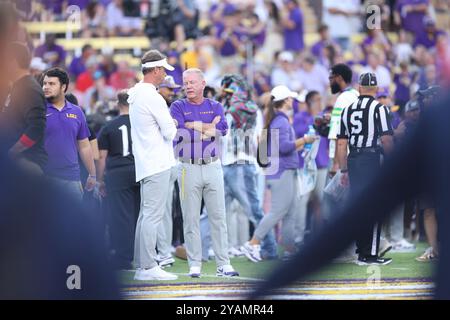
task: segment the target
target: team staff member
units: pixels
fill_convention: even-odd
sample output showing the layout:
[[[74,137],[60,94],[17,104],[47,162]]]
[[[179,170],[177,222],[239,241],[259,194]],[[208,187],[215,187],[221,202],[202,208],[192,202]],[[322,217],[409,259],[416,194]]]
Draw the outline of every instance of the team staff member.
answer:
[[[303,148],[305,144],[312,143],[316,140],[316,136],[304,136],[296,139],[294,130],[289,119],[293,113],[293,97],[297,96],[285,86],[280,85],[272,89],[271,94],[271,100],[269,103],[264,128],[271,131],[262,139],[267,139],[271,166],[278,167],[272,172],[266,171],[266,178],[271,190],[271,210],[269,214],[265,215],[258,225],[251,240],[247,242],[241,247],[241,251],[245,254],[247,258],[253,262],[257,262],[261,261],[260,250],[260,244],[262,240],[275,226],[278,222],[282,221],[282,233],[284,249],[284,258],[288,258],[294,253],[295,247],[294,242],[295,236],[294,234],[295,222],[299,205],[299,193],[297,179],[297,170],[299,166],[299,160],[297,151]]]
[[[128,93],[124,90],[117,94],[119,112],[119,116],[107,123],[100,133],[98,139],[100,154],[99,164],[97,169],[100,193],[105,199],[110,230],[111,247],[114,251],[113,258],[114,264],[117,269],[131,269],[131,264],[133,259],[134,237],[136,224],[140,208],[140,186],[135,180],[135,166],[134,157],[132,152],[131,129],[129,114]]]
[[[357,101],[343,110],[341,118],[340,131],[338,135],[338,146],[337,151],[339,167],[344,174],[345,183],[349,178],[351,192],[356,193],[362,190],[373,175],[381,167],[381,160],[382,148],[385,154],[391,153],[393,146],[393,130],[390,121],[388,108],[374,99],[378,88],[375,73],[365,73],[360,76],[359,83],[359,96]],[[372,264],[383,265],[390,263],[392,259],[379,257],[379,247],[381,228],[381,223],[379,222],[366,230],[362,230],[360,238],[356,241],[358,257],[357,264],[362,265]],[[347,158],[347,146],[351,150]],[[377,145],[380,139],[381,146]]]
[[[219,139],[215,134],[225,135],[228,128],[224,115],[223,106],[216,101],[204,98],[203,94],[206,84],[202,70],[192,68],[186,70],[183,74],[183,82],[187,98],[173,103],[171,107],[171,113],[177,124],[178,130],[177,143],[175,152],[181,163],[181,168],[179,178],[181,206],[183,214],[184,236],[189,266],[189,276],[194,277],[200,277],[201,273],[202,253],[202,247],[200,233],[200,214],[202,197],[205,203],[211,228],[211,237],[217,265],[217,276],[239,276],[230,264],[228,253],[228,245],[225,206],[223,172],[218,152],[220,148]]]
[[[16,42],[11,44],[8,51],[10,56],[8,65],[9,69],[6,73],[10,76],[13,83],[12,88],[3,108],[4,113],[0,113],[1,120],[0,125],[1,134],[5,136],[5,142],[8,142],[9,155],[13,160],[17,161],[30,172],[42,174],[47,160],[47,154],[44,147],[44,135],[46,124],[46,101],[41,87],[30,73],[29,69],[31,61],[31,54],[27,46],[21,43]]]
[[[65,99],[65,94],[69,84],[69,76],[65,70],[58,68],[52,68],[44,73],[43,84],[44,95],[47,100],[47,125],[45,133],[45,148],[48,154],[48,162],[45,168],[45,173],[59,184],[81,200],[83,195],[83,189],[80,179],[80,168],[78,158],[78,153],[89,174],[85,186],[86,191],[92,191],[96,184],[96,176],[94,160],[91,146],[88,139],[90,134],[84,114],[80,107],[72,104]]]
[[[176,275],[164,271],[158,266],[156,251],[157,231],[163,217],[168,194],[171,169],[175,164],[175,160],[173,152],[173,141],[177,130],[163,97],[157,92],[156,87],[163,82],[166,75],[166,71],[175,69],[168,64],[165,56],[156,50],[150,50],[144,54],[141,60],[144,79],[128,91],[129,96],[131,132],[136,170],[136,181],[141,183],[141,206],[136,229],[134,259],[136,268],[135,280],[172,280],[177,279]]]

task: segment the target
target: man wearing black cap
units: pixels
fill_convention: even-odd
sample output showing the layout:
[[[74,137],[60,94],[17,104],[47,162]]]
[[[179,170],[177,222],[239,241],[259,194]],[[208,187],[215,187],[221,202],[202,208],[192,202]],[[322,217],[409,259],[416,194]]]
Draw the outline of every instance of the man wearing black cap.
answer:
[[[390,153],[393,147],[393,130],[390,121],[388,108],[380,103],[374,98],[377,93],[377,80],[374,73],[365,73],[360,76],[359,83],[359,91],[360,95],[356,101],[342,111],[341,118],[340,131],[337,136],[338,140],[337,153],[339,166],[343,175],[344,184],[350,182],[351,191],[356,192],[363,189],[370,178],[381,166],[381,155]],[[357,241],[358,265],[365,265],[372,264],[383,265],[390,263],[392,259],[379,257],[379,247],[381,227],[379,222],[365,230],[361,230]],[[347,157],[347,146],[351,151]]]

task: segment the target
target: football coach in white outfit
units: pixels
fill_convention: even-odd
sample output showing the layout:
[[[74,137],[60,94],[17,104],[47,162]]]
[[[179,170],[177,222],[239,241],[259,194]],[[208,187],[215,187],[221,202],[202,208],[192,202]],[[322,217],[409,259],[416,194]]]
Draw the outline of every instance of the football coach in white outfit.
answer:
[[[129,96],[131,132],[136,171],[136,181],[140,181],[141,189],[141,204],[139,216],[136,228],[134,258],[136,270],[134,280],[174,280],[178,277],[161,269],[156,260],[156,245],[158,226],[163,216],[169,188],[171,167],[175,165],[175,161],[172,142],[176,134],[177,130],[166,103],[162,96],[158,93],[157,88],[163,81],[166,76],[166,70],[173,70],[173,67],[168,64],[165,56],[156,50],[150,50],[144,54],[141,60],[144,79],[128,91]]]

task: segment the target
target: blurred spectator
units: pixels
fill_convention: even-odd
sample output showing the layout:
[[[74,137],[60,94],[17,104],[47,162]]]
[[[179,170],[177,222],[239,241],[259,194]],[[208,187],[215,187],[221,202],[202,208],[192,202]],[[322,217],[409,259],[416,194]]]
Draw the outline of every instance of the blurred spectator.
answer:
[[[304,28],[303,15],[302,11],[299,6],[297,0],[284,0],[285,10],[282,11],[281,19],[280,21],[283,28],[284,44],[284,49],[295,52],[300,52],[304,47]]]
[[[82,37],[86,38],[97,37],[102,37],[106,36],[107,32],[105,28],[105,24],[106,15],[104,7],[97,1],[90,1],[87,5],[86,10],[82,10]]]
[[[142,21],[140,17],[129,17],[125,16],[123,6],[123,0],[112,0],[110,4],[108,5],[106,11],[107,27],[110,36],[135,36],[142,35],[142,31],[143,27]]]
[[[109,54],[104,54],[100,56],[100,60],[98,65],[98,69],[102,71],[104,76],[105,76],[107,82],[109,83],[110,76],[117,70],[117,65],[114,61],[114,54],[112,53],[107,53]]]
[[[394,15],[396,25],[399,26],[406,31],[415,34],[422,34],[425,30],[423,20],[427,13],[429,4],[429,0],[398,0],[396,3]]]
[[[410,92],[413,81],[413,74],[409,70],[408,62],[401,62],[400,65],[400,72],[395,74],[393,79],[396,88],[394,94],[394,98],[395,102],[401,109],[403,112],[403,108],[408,101],[410,100],[411,96]]]
[[[91,88],[94,84],[93,74],[97,71],[98,67],[97,60],[96,56],[92,56],[87,59],[86,64],[86,70],[79,75],[76,80],[76,90],[82,93],[86,92],[87,89]]]
[[[329,85],[329,81],[328,77],[329,73],[328,70],[321,65],[316,63],[315,59],[311,55],[304,58],[302,64],[302,68],[299,70],[298,75],[299,80],[303,85],[303,89],[309,91],[317,91],[321,96],[327,93]]]
[[[263,62],[269,64],[269,65],[273,63],[273,59],[275,52],[279,52],[283,50],[283,38],[281,34],[280,14],[279,9],[277,5],[274,1],[264,1],[268,15],[267,21],[265,23],[266,27],[265,31],[266,37],[263,48],[259,51],[263,56]]]
[[[225,8],[223,12],[224,16],[223,18],[223,22],[217,25],[217,47],[222,57],[231,57],[236,55],[241,45],[240,38],[242,35],[236,29],[240,19],[239,13],[234,7],[230,6]]]
[[[423,90],[433,85],[438,85],[438,81],[437,77],[436,66],[433,64],[429,64],[422,69],[419,75],[419,79],[418,83],[419,87],[419,90]]]
[[[403,61],[409,62],[411,59],[414,53],[414,51],[411,45],[411,39],[407,39],[411,36],[406,32],[403,30],[399,30],[398,35],[398,40],[393,49],[396,61],[396,65]]]
[[[186,38],[183,22],[184,17],[182,12],[178,6],[178,0],[151,0],[151,11],[145,28],[145,32],[148,37],[153,40],[156,38],[160,38],[163,42],[170,42],[175,40],[177,43],[177,50],[181,52],[183,49],[184,42]],[[185,5],[185,9],[191,7],[191,5]]]
[[[64,19],[64,14],[66,10],[68,4],[68,0],[41,0],[41,4],[43,5],[44,9],[43,20],[46,21],[51,21],[55,20],[59,21]]]
[[[270,91],[272,87],[270,76],[262,67],[257,67],[255,68],[254,81],[254,88],[257,95],[257,96],[261,96],[262,94]]]
[[[72,61],[69,67],[69,74],[75,79],[77,79],[80,74],[86,71],[86,63],[89,59],[91,57],[95,55],[95,51],[92,46],[93,45],[87,44],[85,44],[82,48],[81,56],[79,57],[75,57]]]
[[[302,88],[302,84],[298,78],[298,74],[294,62],[294,57],[292,53],[287,51],[283,51],[285,52],[280,53],[278,58],[279,64],[273,69],[271,77],[271,82],[273,86],[283,85],[288,87],[289,89],[298,92]]]
[[[62,46],[56,44],[56,36],[53,34],[47,34],[46,36],[45,43],[39,46],[35,49],[34,56],[41,57],[44,61],[46,63],[51,67],[58,67],[56,66],[64,67],[65,65],[66,52]]]
[[[388,69],[384,66],[380,64],[380,59],[378,55],[371,53],[369,53],[367,59],[367,66],[363,67],[361,71],[360,69],[360,74],[366,73],[369,72],[375,73],[377,80],[379,89],[380,88],[389,88],[389,87],[391,83],[391,77]]]
[[[195,0],[177,0],[178,7],[182,15],[182,23],[186,40],[187,39],[194,39],[198,37],[199,33],[198,27],[199,17],[199,11]]]
[[[311,48],[311,53],[321,61],[323,61],[325,53],[324,51],[325,47],[329,46],[330,45],[336,45],[336,43],[331,39],[328,25],[322,23],[318,29],[319,36],[320,38]]]
[[[173,50],[167,53],[167,59],[169,64],[174,67],[173,71],[168,70],[166,71],[167,75],[168,75],[172,76],[176,84],[177,83],[182,83],[182,74],[184,69],[183,68],[180,63],[180,56],[178,52]]]
[[[365,53],[373,52],[377,50],[381,50],[386,52],[390,52],[391,46],[388,39],[384,33],[383,30],[379,29],[368,29],[367,32],[367,36],[363,41],[362,46],[364,50]]]
[[[84,103],[83,105],[86,111],[86,114],[90,114],[95,113],[98,105],[104,105],[115,98],[115,90],[110,86],[106,84],[106,80],[104,75],[101,70],[97,70],[93,75],[94,81],[94,86],[87,90],[84,99]]]
[[[111,75],[110,80],[110,85],[116,90],[118,90],[130,88],[137,82],[136,79],[136,74],[129,66],[128,62],[126,61],[120,61],[117,65],[117,71],[116,71]]]
[[[32,74],[39,83],[40,81],[40,77],[42,74],[47,68],[47,64],[39,57],[35,57],[31,60],[30,68],[31,76]]]
[[[348,50],[350,47],[350,39],[351,35],[360,30],[360,1],[356,0],[323,0],[323,8],[322,23],[325,23],[329,26],[331,26],[330,32],[332,39],[338,43],[343,50]]]
[[[265,25],[261,20],[260,22],[259,16],[255,13],[251,12],[245,19],[241,21],[242,32],[248,40],[252,42],[254,48],[261,48],[265,41],[266,32],[265,31]],[[255,54],[255,50],[253,50],[253,54]]]
[[[428,17],[427,16],[424,20],[425,29],[424,32],[416,34],[416,38],[414,44],[414,46],[421,45],[428,49],[433,48],[437,45],[438,37],[442,36],[446,36],[445,32],[436,28],[436,24],[435,21]]]

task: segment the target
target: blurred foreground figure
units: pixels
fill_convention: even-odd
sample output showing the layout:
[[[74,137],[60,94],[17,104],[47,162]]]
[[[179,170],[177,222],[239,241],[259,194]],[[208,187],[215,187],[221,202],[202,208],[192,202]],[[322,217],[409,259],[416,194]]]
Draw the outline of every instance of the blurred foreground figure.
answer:
[[[106,250],[98,222],[74,200],[49,184],[42,178],[30,176],[19,170],[5,157],[5,150],[1,150],[0,159],[0,281],[0,299],[115,299],[119,298],[114,275],[107,263]]]
[[[7,136],[0,134],[0,299],[118,299],[119,295],[113,273],[108,267],[104,242],[94,217],[84,210],[81,205],[50,185],[41,177],[28,175],[19,169],[17,161],[13,163],[8,156],[9,145]],[[7,61],[7,49],[12,41],[15,41],[14,32],[16,25],[12,8],[9,3],[0,2],[0,70],[6,70]],[[1,103],[4,104],[10,79],[8,73],[4,72],[0,74],[0,93]]]
[[[336,213],[330,223],[312,237],[311,241],[306,244],[293,259],[277,268],[257,290],[252,294],[252,298],[258,297],[268,294],[269,290],[283,286],[303,277],[312,272],[317,270],[335,257],[354,240],[361,236],[364,229],[378,220],[388,215],[400,202],[418,195],[424,192],[429,192],[435,196],[436,208],[440,237],[440,255],[435,276],[436,285],[435,294],[435,299],[450,299],[450,231],[450,96],[447,97],[423,112],[416,128],[394,152],[386,160],[385,164],[377,175],[363,188],[351,196],[343,208]]]

